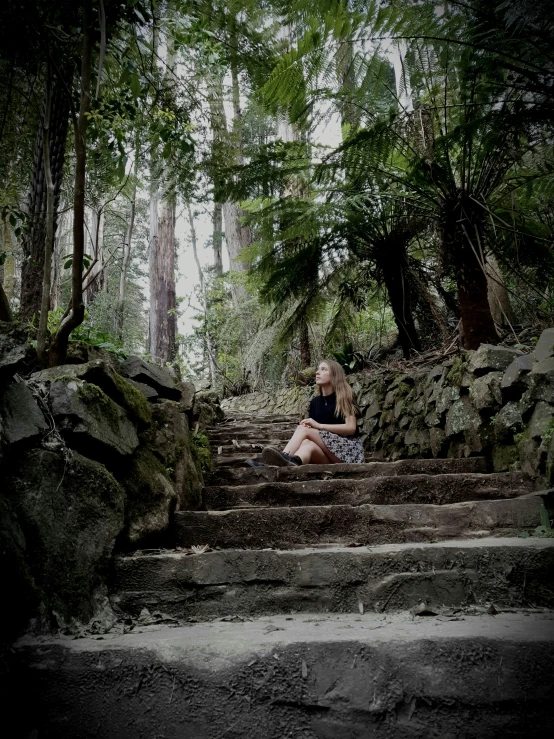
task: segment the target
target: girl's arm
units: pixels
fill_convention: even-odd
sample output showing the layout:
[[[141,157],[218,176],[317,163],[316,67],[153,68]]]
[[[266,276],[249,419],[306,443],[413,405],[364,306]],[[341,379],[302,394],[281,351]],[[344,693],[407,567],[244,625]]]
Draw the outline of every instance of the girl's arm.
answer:
[[[356,433],[356,417],[352,415],[345,417],[345,424],[322,424],[317,422],[310,418],[302,420],[300,424],[319,430],[325,430],[340,435],[350,436]]]

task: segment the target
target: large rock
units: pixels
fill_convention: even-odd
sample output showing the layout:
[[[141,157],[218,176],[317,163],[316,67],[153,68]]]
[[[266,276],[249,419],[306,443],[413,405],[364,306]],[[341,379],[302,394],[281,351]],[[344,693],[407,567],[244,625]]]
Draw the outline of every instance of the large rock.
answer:
[[[120,372],[123,376],[153,387],[161,397],[179,401],[181,397],[181,392],[169,372],[158,366],[147,362],[136,356],[130,356],[121,365]]]
[[[32,439],[49,431],[49,427],[43,413],[29,388],[24,382],[10,384],[0,388],[0,449],[5,445],[15,444],[22,441]]]
[[[31,370],[36,360],[36,353],[27,340],[27,335],[25,330],[17,324],[0,321],[0,386],[9,381],[15,373],[26,374]]]
[[[74,618],[86,621],[93,615],[97,589],[105,582],[115,541],[124,524],[124,491],[103,465],[85,458],[76,452],[56,453],[39,449],[24,452],[13,464],[7,474],[3,492],[17,512],[18,521],[25,538],[25,558],[34,579],[44,594],[47,610],[61,622],[67,622]]]
[[[495,434],[498,439],[502,439],[509,435],[520,431],[523,421],[520,404],[510,401],[496,415],[493,422],[494,426]]]
[[[532,356],[528,354],[523,355],[515,358],[505,371],[502,377],[501,386],[502,391],[509,395],[518,392],[521,394],[525,390],[527,385],[525,381],[533,365],[533,360]]]
[[[539,362],[543,360],[554,356],[554,326],[543,331],[532,354],[534,359]]]
[[[500,387],[502,376],[502,372],[490,372],[475,379],[470,388],[470,396],[475,406],[479,411],[488,408],[492,409],[502,404],[502,396]]]
[[[112,400],[97,386],[79,379],[61,378],[50,383],[49,401],[52,414],[61,433],[77,448],[88,456],[97,457],[103,461],[106,454],[111,458],[113,454],[125,456],[131,454],[137,447],[139,442],[136,430],[123,409]]]
[[[485,374],[490,371],[505,371],[514,359],[522,355],[521,351],[515,349],[499,346],[486,344],[482,344],[476,351],[467,351],[468,357],[468,370],[477,375]]]
[[[125,528],[123,537],[126,545],[150,544],[162,544],[164,535],[168,530],[179,501],[178,495],[167,476],[169,472],[147,447],[142,446],[133,454],[129,465],[125,467],[120,481],[127,494],[125,509]]]
[[[548,434],[551,436],[554,429],[554,408],[550,405],[540,400],[536,405],[532,416],[529,423],[529,435],[533,438],[541,438]]]
[[[214,425],[225,418],[224,410],[221,407],[217,393],[214,391],[207,390],[198,392],[195,397],[194,408],[194,417],[202,429]],[[267,407],[267,400],[265,406],[261,406],[255,410],[260,411]]]
[[[445,432],[447,438],[449,438],[463,432],[478,428],[481,422],[478,414],[475,410],[468,396],[464,396],[452,404],[447,414]]]
[[[181,391],[180,408],[182,412],[188,413],[192,412],[194,403],[195,395],[196,391],[194,383],[183,381],[178,386]]]
[[[554,357],[549,357],[535,363],[531,371],[530,377],[529,398],[536,401],[539,400],[550,402],[554,399]]]
[[[141,429],[147,427],[152,419],[151,409],[142,392],[132,384],[114,371],[112,367],[101,360],[96,360],[83,364],[63,365],[38,372],[31,375],[30,382],[36,385],[49,386],[52,381],[63,379],[75,379],[84,381],[98,387],[110,398],[125,410],[132,421]]]
[[[82,341],[69,341],[65,364],[82,364],[100,360],[106,364],[115,371],[119,373],[120,361],[116,355],[101,347],[93,346]]]
[[[153,422],[151,428],[141,435],[141,443],[147,447],[159,461],[164,471],[174,486],[179,502],[179,507],[183,509],[195,509],[201,504],[201,498],[202,478],[194,460],[191,448],[187,416],[180,411],[179,404],[172,401],[165,400],[153,406]]]

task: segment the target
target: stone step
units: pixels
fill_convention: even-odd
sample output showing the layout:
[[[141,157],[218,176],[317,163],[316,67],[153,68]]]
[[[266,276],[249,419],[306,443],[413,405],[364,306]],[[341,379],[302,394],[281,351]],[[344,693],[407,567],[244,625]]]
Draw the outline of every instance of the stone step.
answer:
[[[253,484],[267,482],[289,482],[293,480],[313,480],[366,478],[376,476],[393,476],[423,474],[431,475],[453,473],[487,473],[486,461],[482,456],[457,459],[426,459],[400,460],[393,462],[370,462],[365,464],[303,465],[299,467],[278,467],[274,466],[253,468],[247,466],[240,468],[222,467],[213,473],[205,476],[206,483],[210,485],[233,484]]]
[[[554,538],[492,538],[464,541],[447,541],[436,544],[390,544],[376,547],[281,550],[223,550],[194,555],[170,551],[122,556],[116,559],[110,601],[125,613],[136,617],[144,607],[151,612],[158,610],[179,619],[221,617],[229,614],[252,616],[297,612],[359,612],[361,602],[364,611],[394,611],[409,609],[423,601],[433,607],[461,607],[469,604],[517,607],[528,606],[554,607]]]
[[[269,443],[265,441],[269,439],[279,440],[280,442],[287,441],[292,435],[296,427],[292,425],[285,428],[278,428],[268,427],[261,429],[247,429],[243,428],[231,429],[223,429],[209,433],[210,442],[215,445],[225,443],[230,443],[232,439],[249,443]],[[285,446],[281,442],[280,446]]]
[[[273,439],[269,439],[249,442],[245,440],[240,440],[237,444],[233,444],[229,438],[227,443],[211,442],[212,453],[220,453],[226,455],[232,454],[234,452],[250,452],[248,451],[260,452],[264,446],[271,445],[280,449],[284,448],[285,444],[283,440],[271,438]]]
[[[169,739],[278,739],[286,737],[318,739],[358,739],[385,736],[399,739],[500,737],[542,739],[550,735],[554,718],[554,678],[552,672],[554,621],[551,613],[517,612],[457,617],[413,617],[403,614],[330,614],[269,617],[243,622],[219,622],[178,627],[151,627],[157,630],[76,640],[51,637],[20,640],[14,650],[19,662],[19,693],[26,696],[24,719],[32,735],[68,739],[130,739],[162,737]]]
[[[221,423],[207,429],[218,429],[227,424],[233,423],[237,425],[257,425],[290,424],[296,424],[301,420],[299,415],[263,415],[243,414],[230,412],[226,412],[225,419]]]
[[[513,498],[533,490],[533,484],[522,472],[512,473],[480,474],[451,474],[371,477],[366,479],[342,479],[260,483],[252,485],[225,485],[205,487],[203,494],[203,501],[208,510],[226,510],[239,507],[282,507],[344,505],[358,506],[365,504],[391,505],[405,503],[430,503],[440,505],[475,500]]]
[[[534,529],[540,525],[540,511],[544,503],[540,493],[530,493],[513,499],[492,501],[488,500],[439,505],[426,504],[309,506],[289,508],[250,508],[221,511],[178,512],[175,517],[176,544],[187,547],[206,544],[213,547],[261,549],[269,547],[288,549],[324,544],[347,545],[354,542],[365,545],[405,542],[431,542],[449,539],[512,535],[517,536],[521,530]]]

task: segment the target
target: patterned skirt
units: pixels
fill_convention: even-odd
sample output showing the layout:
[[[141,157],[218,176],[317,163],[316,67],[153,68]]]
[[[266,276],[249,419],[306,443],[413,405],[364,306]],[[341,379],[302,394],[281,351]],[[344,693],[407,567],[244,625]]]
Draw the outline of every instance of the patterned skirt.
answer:
[[[322,440],[325,445],[341,462],[353,464],[354,463],[365,463],[365,455],[361,438],[355,437],[343,436],[324,430],[319,431]]]

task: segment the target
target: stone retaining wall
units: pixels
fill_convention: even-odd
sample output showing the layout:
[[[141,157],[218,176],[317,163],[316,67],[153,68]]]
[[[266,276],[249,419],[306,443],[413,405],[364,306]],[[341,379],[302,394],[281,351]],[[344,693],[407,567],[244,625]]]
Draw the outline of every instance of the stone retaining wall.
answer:
[[[377,458],[446,457],[485,455],[495,471],[521,469],[537,479],[539,485],[554,485],[554,328],[544,330],[532,354],[501,346],[483,345],[476,351],[470,351],[436,366],[403,374],[357,374],[348,378],[354,390],[360,413],[358,422],[365,446]],[[313,393],[313,388],[300,387],[285,389],[275,394],[255,393],[226,400],[221,404],[227,414],[237,411],[304,415],[306,405]]]

